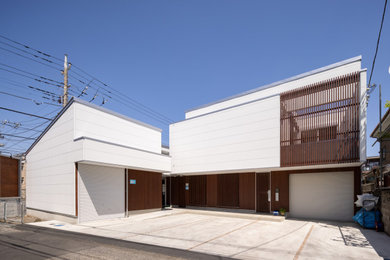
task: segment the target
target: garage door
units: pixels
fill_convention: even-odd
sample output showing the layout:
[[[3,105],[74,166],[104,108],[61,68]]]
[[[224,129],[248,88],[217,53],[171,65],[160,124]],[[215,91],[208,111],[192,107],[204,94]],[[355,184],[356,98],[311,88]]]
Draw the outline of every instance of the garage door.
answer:
[[[306,218],[332,220],[347,221],[351,221],[353,215],[354,191],[353,182],[354,184],[353,172],[333,172],[329,173],[290,174],[289,183],[290,216],[300,218]]]
[[[125,197],[124,169],[100,166],[89,165],[83,164],[79,164],[79,211],[79,222],[124,217],[125,215],[125,206],[124,195]]]

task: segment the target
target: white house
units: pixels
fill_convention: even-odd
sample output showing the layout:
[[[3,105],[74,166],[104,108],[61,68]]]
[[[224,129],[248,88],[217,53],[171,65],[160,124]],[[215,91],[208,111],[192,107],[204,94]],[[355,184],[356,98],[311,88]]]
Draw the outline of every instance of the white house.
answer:
[[[157,128],[81,100],[73,98],[69,102],[54,119],[48,127],[27,151],[26,196],[27,213],[45,219],[62,219],[73,223],[126,216],[128,211],[161,208],[162,201],[161,192],[162,173],[170,172],[171,164],[171,159],[168,155],[162,154],[161,137],[161,130]]]
[[[244,209],[261,212],[267,212],[284,208],[294,217],[346,220],[350,221],[354,212],[354,196],[360,192],[360,167],[366,156],[366,70],[361,68],[361,56],[359,56],[258,88],[190,110],[185,113],[185,120],[170,125],[170,154],[172,158],[172,174],[180,177],[172,178],[172,204],[183,206],[223,207]]]

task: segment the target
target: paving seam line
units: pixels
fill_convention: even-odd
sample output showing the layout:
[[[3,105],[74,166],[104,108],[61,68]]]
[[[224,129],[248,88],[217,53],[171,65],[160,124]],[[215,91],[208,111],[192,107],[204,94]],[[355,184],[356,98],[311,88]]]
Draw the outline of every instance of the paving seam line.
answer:
[[[206,219],[199,220],[192,222],[186,223],[177,225],[164,228],[158,229],[143,233],[128,232],[124,232],[118,231],[117,232],[123,233],[127,233],[132,236],[127,236],[125,237],[130,237],[132,238],[137,236],[146,235],[146,236],[152,233],[164,230],[178,227],[183,226],[195,224],[201,222],[207,221],[213,218],[208,218]],[[115,231],[107,228],[106,228],[96,228],[97,230],[110,231]],[[77,232],[84,233],[81,231],[75,231]],[[100,235],[96,234],[94,234],[98,236]],[[134,235],[131,235],[132,234]]]
[[[301,245],[295,255],[293,259],[296,260],[298,260],[299,256],[303,249],[312,231],[314,227],[314,225],[312,225],[310,229],[306,235]]]
[[[214,240],[222,237],[232,233],[243,228],[253,224],[260,221],[261,220],[256,220],[254,221],[237,228],[225,233],[213,238],[199,244],[191,247],[186,250],[191,250],[197,247],[210,242]]]

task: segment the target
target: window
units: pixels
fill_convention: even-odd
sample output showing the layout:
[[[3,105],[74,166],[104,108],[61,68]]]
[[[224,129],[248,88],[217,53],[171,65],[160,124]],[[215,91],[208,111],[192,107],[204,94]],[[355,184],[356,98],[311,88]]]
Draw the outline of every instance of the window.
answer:
[[[330,126],[332,127],[328,127],[317,129],[302,131],[301,136],[301,143],[309,143],[313,142],[330,140],[337,139],[337,126]]]

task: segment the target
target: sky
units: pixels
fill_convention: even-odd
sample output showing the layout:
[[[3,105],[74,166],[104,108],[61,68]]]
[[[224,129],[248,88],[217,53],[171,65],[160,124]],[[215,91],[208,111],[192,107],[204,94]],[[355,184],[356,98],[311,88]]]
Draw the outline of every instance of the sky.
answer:
[[[86,85],[77,80],[86,81],[80,75],[89,78],[77,68],[84,70],[109,86],[175,122],[183,119],[186,110],[346,59],[362,55],[362,68],[367,68],[370,74],[384,4],[383,0],[307,1],[191,0],[153,1],[60,1],[38,0],[34,1],[4,0],[0,2],[0,35],[4,36],[61,59],[55,61],[61,65],[64,54],[68,54],[70,62],[74,65],[70,70],[72,95],[79,95]],[[43,98],[41,91],[30,88],[34,87],[60,95],[61,88],[40,82],[30,78],[0,69],[0,102],[0,106],[49,117],[53,117],[60,108],[54,102]],[[92,103],[101,105],[103,98],[109,100],[102,106],[153,125],[163,129],[163,144],[169,144],[167,119],[158,120],[148,115],[116,96],[110,96],[95,80],[82,98],[89,101],[97,94]],[[57,65],[51,68],[14,54],[10,50],[35,58],[2,43],[11,43],[0,37],[0,63],[61,82],[63,78]],[[390,18],[388,13],[384,25],[372,83],[381,84],[383,100],[390,99],[390,50]],[[0,132],[34,138],[47,125],[44,120],[0,110]],[[379,121],[378,92],[377,88],[371,96],[368,108],[367,139],[367,156],[378,155],[378,146],[372,147],[374,140],[368,137]],[[14,153],[23,151],[32,143],[28,140],[8,136],[0,142],[6,145],[0,149]],[[21,97],[10,96],[1,92],[10,93]],[[15,123],[21,123],[20,127],[15,129]],[[27,51],[32,50],[12,44]]]

